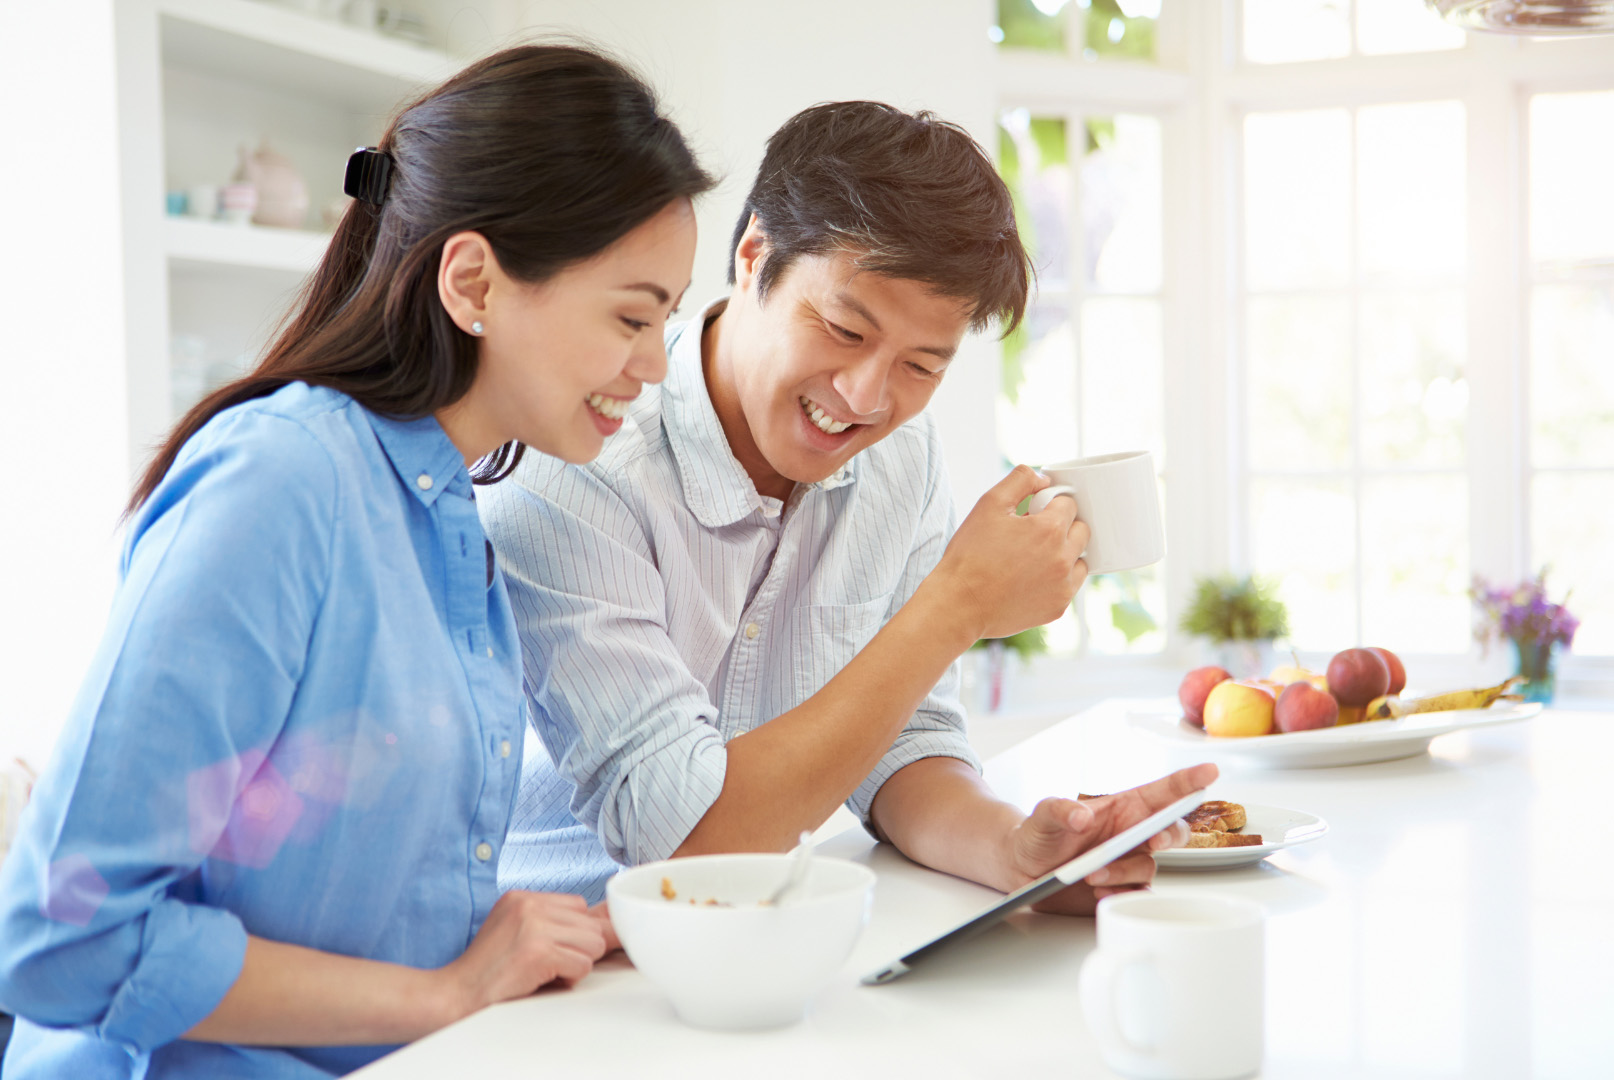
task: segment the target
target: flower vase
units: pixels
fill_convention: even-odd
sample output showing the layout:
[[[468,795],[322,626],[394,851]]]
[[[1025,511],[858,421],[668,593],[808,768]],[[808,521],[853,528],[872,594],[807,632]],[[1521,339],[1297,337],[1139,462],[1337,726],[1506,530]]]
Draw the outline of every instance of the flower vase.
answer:
[[[1275,651],[1271,639],[1237,640],[1220,643],[1216,649],[1216,662],[1236,678],[1255,678],[1265,676],[1274,667]]]
[[[1555,641],[1512,639],[1516,657],[1515,673],[1525,679],[1523,683],[1513,688],[1512,692],[1521,695],[1526,702],[1552,703],[1555,691],[1558,655],[1561,648],[1560,643]]]

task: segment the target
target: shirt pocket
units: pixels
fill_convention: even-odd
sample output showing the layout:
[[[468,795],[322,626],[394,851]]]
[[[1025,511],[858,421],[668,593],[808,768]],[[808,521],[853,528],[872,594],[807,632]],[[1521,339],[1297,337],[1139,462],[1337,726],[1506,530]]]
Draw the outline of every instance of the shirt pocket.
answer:
[[[793,640],[794,677],[798,704],[816,693],[866,646],[883,625],[893,595],[889,593],[872,600],[849,604],[821,604],[804,606],[795,612]]]

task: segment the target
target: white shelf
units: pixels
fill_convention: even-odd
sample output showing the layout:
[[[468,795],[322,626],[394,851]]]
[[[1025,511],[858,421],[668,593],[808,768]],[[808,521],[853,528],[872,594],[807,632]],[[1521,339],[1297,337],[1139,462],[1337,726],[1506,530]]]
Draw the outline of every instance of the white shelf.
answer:
[[[163,63],[329,101],[379,115],[389,114],[410,92],[450,76],[461,64],[446,53],[254,0],[157,0]]]
[[[171,268],[215,271],[221,268],[279,272],[300,277],[314,271],[330,240],[329,234],[297,230],[220,223],[169,217],[163,222],[163,246]]]

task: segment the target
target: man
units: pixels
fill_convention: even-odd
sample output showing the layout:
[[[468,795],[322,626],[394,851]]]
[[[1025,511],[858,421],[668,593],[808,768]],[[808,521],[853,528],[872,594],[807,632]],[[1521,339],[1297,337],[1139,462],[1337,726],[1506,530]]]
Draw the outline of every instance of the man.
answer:
[[[1216,776],[1207,765],[1104,800],[1045,799],[1029,817],[991,795],[965,736],[956,658],[978,638],[1004,636],[1058,617],[1084,579],[1087,530],[1066,498],[1031,516],[1014,516],[1015,505],[1048,482],[1022,465],[986,494],[956,531],[938,435],[925,409],[966,332],[996,322],[1011,330],[1023,315],[1031,273],[1006,189],[982,150],[957,126],[868,101],[817,105],[793,117],[772,137],[731,246],[730,294],[668,332],[669,377],[627,403],[596,402],[607,428],[626,406],[625,425],[594,464],[577,468],[530,454],[511,481],[487,489],[482,517],[505,568],[523,638],[529,705],[549,757],[530,755],[500,870],[501,886],[576,891],[598,900],[615,864],[718,851],[784,850],[845,802],[872,832],[920,863],[1010,891]],[[1142,850],[1049,901],[1050,910],[1089,911],[1099,896],[1149,882],[1154,861]]]

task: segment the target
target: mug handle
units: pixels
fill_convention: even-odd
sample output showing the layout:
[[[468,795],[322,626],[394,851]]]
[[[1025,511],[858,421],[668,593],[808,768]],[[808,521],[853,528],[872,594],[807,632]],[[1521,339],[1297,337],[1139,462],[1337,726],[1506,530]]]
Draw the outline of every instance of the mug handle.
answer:
[[[1117,956],[1096,948],[1084,963],[1079,975],[1079,991],[1085,1015],[1100,1044],[1123,1047],[1129,1052],[1146,1057],[1154,1055],[1155,1043],[1140,1043],[1129,1038],[1123,1030],[1116,1011],[1115,982],[1122,970],[1132,966],[1148,967],[1151,962],[1145,953],[1133,953]]]
[[[1028,516],[1039,512],[1048,506],[1056,497],[1063,496],[1069,497],[1075,502],[1075,489],[1066,485],[1055,485],[1043,489],[1033,494],[1030,498],[1027,510]]]

